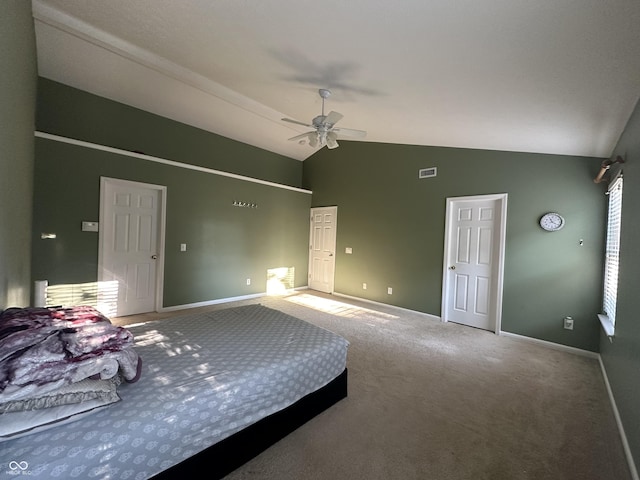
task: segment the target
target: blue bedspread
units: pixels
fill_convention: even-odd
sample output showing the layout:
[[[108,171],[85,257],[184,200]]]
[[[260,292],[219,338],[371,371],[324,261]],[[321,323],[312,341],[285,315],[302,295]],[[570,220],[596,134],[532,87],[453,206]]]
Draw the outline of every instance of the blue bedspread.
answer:
[[[135,348],[145,361],[141,378],[136,384],[122,384],[118,390],[121,401],[76,421],[27,436],[1,443],[0,474],[26,473],[35,478],[147,479],[265,417],[283,409],[333,380],[345,370],[348,341],[331,332],[259,304],[202,314],[186,316],[128,327],[135,336]]]

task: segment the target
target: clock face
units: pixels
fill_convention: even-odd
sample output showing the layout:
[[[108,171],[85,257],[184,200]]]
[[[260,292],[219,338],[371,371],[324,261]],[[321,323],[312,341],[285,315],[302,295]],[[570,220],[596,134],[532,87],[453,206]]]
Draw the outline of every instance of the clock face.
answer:
[[[544,230],[549,231],[558,231],[563,227],[565,222],[563,217],[559,214],[554,212],[550,212],[542,216],[540,220],[540,225]]]

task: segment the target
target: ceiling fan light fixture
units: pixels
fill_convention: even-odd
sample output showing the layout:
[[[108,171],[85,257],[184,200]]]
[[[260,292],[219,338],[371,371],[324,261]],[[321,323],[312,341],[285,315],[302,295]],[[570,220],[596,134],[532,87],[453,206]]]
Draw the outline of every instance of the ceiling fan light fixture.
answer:
[[[327,148],[332,149],[336,148],[339,146],[337,140],[337,136],[335,132],[328,132],[327,136],[326,137],[326,142]]]
[[[308,139],[308,143],[311,148],[322,147],[326,146],[330,149],[334,149],[339,146],[337,141],[338,135],[346,135],[356,137],[363,137],[367,135],[365,131],[349,129],[335,128],[335,124],[343,118],[342,114],[338,112],[332,111],[327,115],[325,115],[325,99],[329,97],[332,93],[327,89],[319,89],[318,92],[322,100],[322,109],[321,114],[313,118],[311,124],[307,124],[293,119],[284,118],[281,120],[291,123],[313,128],[315,130],[292,137],[288,140],[299,140],[299,144],[304,144],[303,138]]]

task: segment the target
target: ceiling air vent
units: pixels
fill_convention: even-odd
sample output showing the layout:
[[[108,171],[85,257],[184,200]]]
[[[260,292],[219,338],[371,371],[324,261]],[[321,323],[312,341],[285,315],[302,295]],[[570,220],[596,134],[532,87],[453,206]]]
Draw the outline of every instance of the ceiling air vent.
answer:
[[[429,178],[434,177],[437,175],[437,167],[432,167],[428,168],[424,168],[419,170],[419,179]]]

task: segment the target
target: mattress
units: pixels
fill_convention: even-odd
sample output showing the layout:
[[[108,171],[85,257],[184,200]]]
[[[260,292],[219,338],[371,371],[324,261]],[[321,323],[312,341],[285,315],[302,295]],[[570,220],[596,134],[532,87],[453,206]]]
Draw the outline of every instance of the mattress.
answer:
[[[142,376],[136,384],[122,384],[118,390],[122,401],[90,414],[82,419],[0,444],[2,451],[0,473],[26,473],[36,478],[146,479],[213,445],[261,419],[281,410],[328,383],[343,372],[346,366],[348,341],[336,334],[262,305],[251,305],[202,314],[185,316],[128,327],[135,337],[136,349],[143,361]]]

